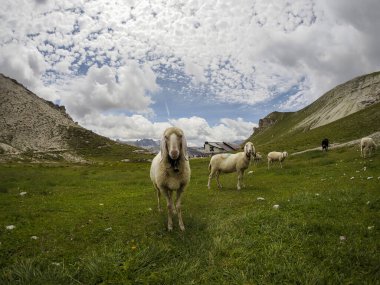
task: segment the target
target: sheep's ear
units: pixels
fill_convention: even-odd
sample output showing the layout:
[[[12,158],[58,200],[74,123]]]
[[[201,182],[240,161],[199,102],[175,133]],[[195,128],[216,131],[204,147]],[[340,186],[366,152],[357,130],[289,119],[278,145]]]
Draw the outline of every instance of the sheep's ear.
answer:
[[[161,160],[162,162],[163,158],[167,156],[168,155],[167,151],[167,147],[166,143],[165,132],[162,136],[160,145],[161,155]]]
[[[182,152],[185,159],[186,160],[190,159],[189,158],[188,156],[187,145],[187,141],[185,135],[183,135],[182,138]]]
[[[247,144],[245,144],[244,149],[244,153],[247,154]]]

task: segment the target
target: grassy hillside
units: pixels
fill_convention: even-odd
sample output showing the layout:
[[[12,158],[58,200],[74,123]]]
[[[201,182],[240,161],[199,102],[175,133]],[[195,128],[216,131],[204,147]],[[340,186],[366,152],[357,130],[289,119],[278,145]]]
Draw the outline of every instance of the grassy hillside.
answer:
[[[278,166],[268,171],[264,164],[252,167],[254,174],[246,175],[246,187],[240,193],[236,189],[236,174],[222,176],[223,191],[218,191],[213,180],[211,192],[206,188],[208,159],[191,160],[192,179],[183,199],[183,213],[186,230],[184,234],[179,231],[176,218],[174,232],[168,233],[165,228],[166,213],[157,213],[155,194],[149,180],[149,163],[117,163],[101,165],[58,165],[54,166],[9,164],[0,166],[0,284],[279,284],[376,284],[380,278],[380,202],[379,193],[380,161],[378,156],[363,161],[354,147],[326,153],[312,152],[289,158],[281,170]],[[5,228],[10,225],[16,226],[12,231]],[[281,206],[278,210],[273,209],[274,204]],[[265,201],[258,201],[257,197],[264,197]],[[23,197],[19,192],[27,192]]]
[[[123,159],[128,159],[131,161],[140,161],[154,158],[152,154],[144,154],[140,152],[142,149],[131,145],[123,144],[113,141],[108,138],[101,136],[83,128],[70,127],[68,130],[68,137],[67,139],[70,147],[78,154],[89,160],[101,162],[108,161],[119,161]]]
[[[380,102],[365,109],[331,123],[311,130],[305,129],[294,129],[294,126],[308,116],[308,113],[302,110],[294,113],[287,113],[273,125],[259,132],[252,135],[248,140],[253,141],[258,151],[267,152],[274,150],[282,151],[286,149],[289,153],[320,146],[322,139],[326,137],[330,139],[330,143],[344,142],[365,136],[380,130]]]

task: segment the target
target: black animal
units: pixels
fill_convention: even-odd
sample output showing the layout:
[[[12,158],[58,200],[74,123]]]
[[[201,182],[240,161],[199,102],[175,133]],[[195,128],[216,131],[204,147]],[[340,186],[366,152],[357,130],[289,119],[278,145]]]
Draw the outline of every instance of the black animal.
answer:
[[[323,150],[328,151],[329,144],[329,140],[326,138],[324,139],[323,139],[321,144],[322,146],[322,152]]]

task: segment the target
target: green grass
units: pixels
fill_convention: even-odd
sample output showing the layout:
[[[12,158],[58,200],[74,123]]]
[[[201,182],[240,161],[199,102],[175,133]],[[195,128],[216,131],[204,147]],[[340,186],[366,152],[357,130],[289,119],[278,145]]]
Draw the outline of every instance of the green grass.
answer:
[[[174,231],[170,233],[165,229],[166,213],[157,213],[156,197],[149,179],[149,163],[108,163],[101,165],[25,165],[16,164],[0,165],[0,284],[285,284],[378,284],[380,279],[380,178],[380,161],[378,155],[366,160],[361,159],[356,147],[327,152],[312,152],[289,158],[281,170],[277,164],[268,172],[265,164],[250,167],[254,174],[246,174],[246,187],[239,193],[236,189],[236,173],[222,176],[223,191],[218,191],[214,180],[211,191],[206,189],[208,159],[191,160],[192,176],[191,182],[183,197],[183,213],[186,231],[181,234],[175,218]],[[6,225],[16,225],[14,230],[5,230]],[[274,204],[280,204],[279,210],[272,209]],[[264,197],[266,201],[258,201],[256,197]],[[23,191],[28,192],[24,197],[18,194]],[[36,241],[30,236],[39,236]],[[342,242],[339,236],[346,236]]]

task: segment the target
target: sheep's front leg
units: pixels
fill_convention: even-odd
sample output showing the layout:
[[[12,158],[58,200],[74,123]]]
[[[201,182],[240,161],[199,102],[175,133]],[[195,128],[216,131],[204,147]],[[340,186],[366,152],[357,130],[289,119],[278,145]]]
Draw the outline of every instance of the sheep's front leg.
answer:
[[[238,171],[238,177],[237,190],[241,190],[241,182],[243,178],[243,173],[242,171]]]
[[[244,170],[242,170],[241,173],[241,184],[244,189],[246,186],[244,182]]]
[[[173,215],[173,211],[172,206],[173,208],[172,196],[169,192],[169,191],[165,189],[164,194],[167,202],[168,218],[168,230],[171,231],[172,231],[173,227],[172,217]]]
[[[184,188],[181,188],[177,190],[176,205],[177,212],[180,230],[183,231],[185,230],[185,228],[182,217],[181,204],[181,199]]]
[[[282,169],[282,161],[280,159],[280,166]]]
[[[172,211],[175,216],[177,213],[175,205],[173,196],[173,192],[169,192],[169,195],[172,202]]]
[[[158,211],[161,212],[162,212],[162,210],[160,202],[161,193],[159,189],[155,184],[154,187],[156,190],[158,205]]]

